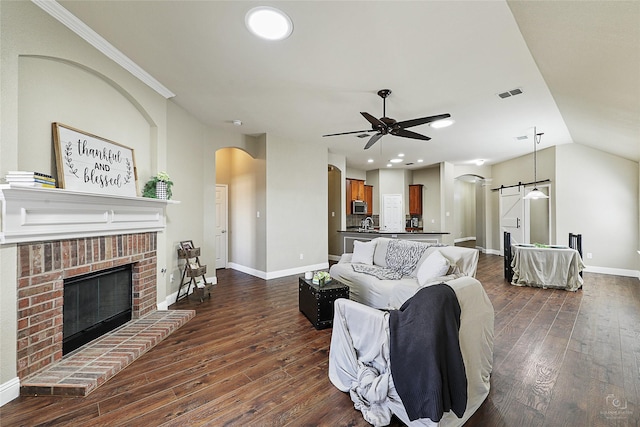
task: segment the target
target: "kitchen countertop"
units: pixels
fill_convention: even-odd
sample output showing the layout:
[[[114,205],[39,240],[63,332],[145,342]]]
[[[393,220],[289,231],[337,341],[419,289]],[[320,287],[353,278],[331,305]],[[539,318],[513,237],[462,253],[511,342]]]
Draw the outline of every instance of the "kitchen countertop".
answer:
[[[414,229],[409,231],[405,230],[406,231],[382,231],[375,229],[371,230],[361,231],[357,229],[349,229],[347,230],[338,230],[339,233],[367,234],[373,234],[377,235],[382,234],[408,234],[415,235],[413,234],[424,235],[438,235],[451,234],[448,232],[439,232],[419,231]]]

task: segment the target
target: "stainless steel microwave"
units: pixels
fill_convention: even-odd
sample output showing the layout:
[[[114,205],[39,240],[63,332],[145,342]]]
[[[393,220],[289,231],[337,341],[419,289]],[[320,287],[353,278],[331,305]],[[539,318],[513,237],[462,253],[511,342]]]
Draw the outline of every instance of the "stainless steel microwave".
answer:
[[[352,213],[355,214],[366,214],[367,212],[367,203],[363,201],[359,200],[355,200],[353,201],[352,202]]]

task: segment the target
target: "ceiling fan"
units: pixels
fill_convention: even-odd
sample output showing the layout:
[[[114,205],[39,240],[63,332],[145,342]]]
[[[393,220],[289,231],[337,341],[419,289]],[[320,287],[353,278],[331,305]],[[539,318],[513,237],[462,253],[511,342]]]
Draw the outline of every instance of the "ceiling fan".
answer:
[[[379,119],[366,112],[361,112],[361,114],[366,120],[370,122],[372,129],[347,132],[323,135],[323,137],[369,132],[377,132],[369,140],[363,149],[368,149],[372,146],[383,136],[389,134],[396,136],[429,141],[430,137],[405,129],[412,127],[444,119],[449,118],[450,114],[444,114],[419,118],[398,122],[394,119],[386,117],[386,98],[393,92],[389,89],[382,89],[376,93],[383,99],[383,117]]]

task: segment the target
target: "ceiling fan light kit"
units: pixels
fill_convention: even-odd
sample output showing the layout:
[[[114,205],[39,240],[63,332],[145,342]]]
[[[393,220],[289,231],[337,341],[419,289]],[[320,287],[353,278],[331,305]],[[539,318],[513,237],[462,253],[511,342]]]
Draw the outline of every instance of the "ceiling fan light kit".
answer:
[[[436,121],[429,123],[430,128],[431,127],[437,129],[448,127],[454,124],[455,122],[454,120],[450,119],[445,119]]]
[[[362,134],[366,132],[376,132],[365,145],[364,149],[368,149],[372,146],[383,136],[389,134],[395,136],[428,141],[432,138],[412,131],[407,130],[407,128],[439,121],[451,118],[450,113],[413,119],[399,122],[392,118],[386,117],[386,98],[393,92],[389,89],[380,89],[377,93],[383,100],[383,117],[377,118],[366,112],[361,112],[361,114],[371,125],[371,130],[361,130],[323,135],[323,137],[353,134]],[[363,138],[363,135],[358,136]]]

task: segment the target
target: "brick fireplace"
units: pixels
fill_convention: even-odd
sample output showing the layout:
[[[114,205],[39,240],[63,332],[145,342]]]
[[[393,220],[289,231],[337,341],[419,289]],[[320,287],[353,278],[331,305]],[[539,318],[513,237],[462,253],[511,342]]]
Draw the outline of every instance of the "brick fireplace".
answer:
[[[16,316],[17,324],[16,379],[5,388],[3,396],[36,395],[86,396],[156,345],[195,316],[194,310],[157,310],[158,272],[158,233],[165,230],[166,206],[180,202],[110,194],[99,194],[57,189],[0,185],[0,245],[15,245],[17,293]],[[131,265],[132,293],[132,320],[63,356],[64,280],[125,265]]]
[[[63,281],[68,278],[128,264],[132,264],[133,298],[132,316],[135,320],[156,310],[156,232],[149,232],[106,236],[79,238],[18,244],[18,291],[17,372],[19,377],[23,378],[44,368],[62,359],[63,319]]]

